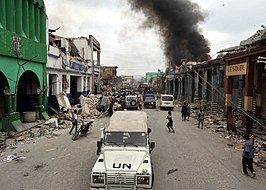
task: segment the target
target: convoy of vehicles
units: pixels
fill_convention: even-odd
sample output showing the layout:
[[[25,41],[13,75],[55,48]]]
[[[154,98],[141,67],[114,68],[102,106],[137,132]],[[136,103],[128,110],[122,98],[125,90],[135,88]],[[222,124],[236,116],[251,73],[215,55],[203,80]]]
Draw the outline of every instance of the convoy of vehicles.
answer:
[[[115,112],[110,119],[110,122],[108,127],[102,130],[101,140],[97,142],[97,150],[98,158],[91,172],[91,181],[90,190],[101,189],[152,189],[154,179],[150,153],[155,148],[155,143],[149,141],[149,134],[152,130],[147,127],[147,114],[143,111],[125,111],[121,112]]]

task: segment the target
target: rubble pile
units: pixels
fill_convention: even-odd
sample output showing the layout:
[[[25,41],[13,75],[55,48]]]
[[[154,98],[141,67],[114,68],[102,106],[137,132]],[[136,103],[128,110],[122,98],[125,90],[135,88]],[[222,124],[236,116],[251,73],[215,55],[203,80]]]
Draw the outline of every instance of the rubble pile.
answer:
[[[92,94],[86,97],[82,96],[80,98],[80,104],[75,105],[71,107],[71,110],[67,109],[67,105],[62,107],[62,111],[58,112],[58,111],[52,108],[55,114],[48,120],[44,122],[39,120],[33,123],[34,125],[27,130],[20,132],[0,132],[0,157],[2,157],[6,149],[15,149],[16,145],[18,144],[33,143],[37,141],[38,139],[43,137],[50,138],[61,135],[60,129],[64,129],[72,127],[72,111],[77,109],[78,117],[78,126],[88,122],[92,119],[98,119],[106,116],[106,112],[101,112],[97,110],[97,106],[107,109],[109,105],[109,101],[107,96],[95,95]],[[19,159],[20,158],[16,155],[9,155],[8,161]]]
[[[27,157],[22,157],[18,155],[18,153],[15,153],[11,155],[5,155],[5,152],[9,149],[14,150],[18,148],[18,145],[28,144],[32,143],[36,143],[39,139],[44,137],[48,138],[52,138],[52,137],[61,135],[60,129],[70,127],[71,125],[71,121],[66,121],[58,123],[58,122],[57,118],[53,118],[45,122],[41,123],[36,126],[29,129],[25,131],[17,133],[18,132],[4,132],[0,133],[0,139],[1,144],[0,151],[0,157],[2,161],[13,161],[11,160],[21,161]],[[19,153],[26,153],[30,151],[27,150],[23,150],[21,149]]]
[[[106,116],[106,114],[97,110],[97,105],[99,105],[107,108],[109,104],[108,99],[106,96],[98,95],[94,95],[92,94],[86,97],[82,96],[80,96],[81,113],[81,116],[86,117],[88,117],[92,119],[98,119]],[[101,97],[101,102],[100,100]]]

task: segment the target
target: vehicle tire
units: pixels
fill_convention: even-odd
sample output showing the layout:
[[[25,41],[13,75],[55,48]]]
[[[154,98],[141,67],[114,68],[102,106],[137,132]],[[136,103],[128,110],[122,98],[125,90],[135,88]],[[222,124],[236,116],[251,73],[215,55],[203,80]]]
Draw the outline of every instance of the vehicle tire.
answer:
[[[153,189],[154,181],[154,171],[152,166],[152,187]]]
[[[136,106],[136,100],[131,100],[130,105],[132,106]]]
[[[73,134],[72,139],[74,141],[78,139],[79,135],[79,133],[77,132]]]
[[[86,125],[82,125],[80,131],[81,134],[84,135],[88,132],[88,129],[86,129]]]
[[[86,135],[88,131],[82,131],[81,133],[82,135]]]

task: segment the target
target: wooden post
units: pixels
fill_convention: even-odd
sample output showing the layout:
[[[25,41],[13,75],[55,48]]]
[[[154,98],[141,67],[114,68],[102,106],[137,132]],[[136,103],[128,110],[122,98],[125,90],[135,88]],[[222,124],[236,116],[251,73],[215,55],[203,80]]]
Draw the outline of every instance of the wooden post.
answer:
[[[252,128],[253,121],[247,114],[252,114],[252,105],[254,82],[254,63],[251,63],[249,57],[246,58],[247,65],[247,69],[248,73],[246,74],[245,81],[245,89],[244,106],[244,110],[246,113],[248,113],[243,116],[243,119],[242,124],[247,128]]]

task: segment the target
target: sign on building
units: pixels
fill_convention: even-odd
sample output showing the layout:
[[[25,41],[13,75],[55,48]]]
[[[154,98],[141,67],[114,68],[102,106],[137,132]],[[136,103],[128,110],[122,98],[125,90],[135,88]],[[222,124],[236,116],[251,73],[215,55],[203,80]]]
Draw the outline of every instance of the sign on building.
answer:
[[[226,68],[226,76],[231,76],[246,75],[247,73],[247,63],[245,63],[247,62],[233,65],[227,65]]]

